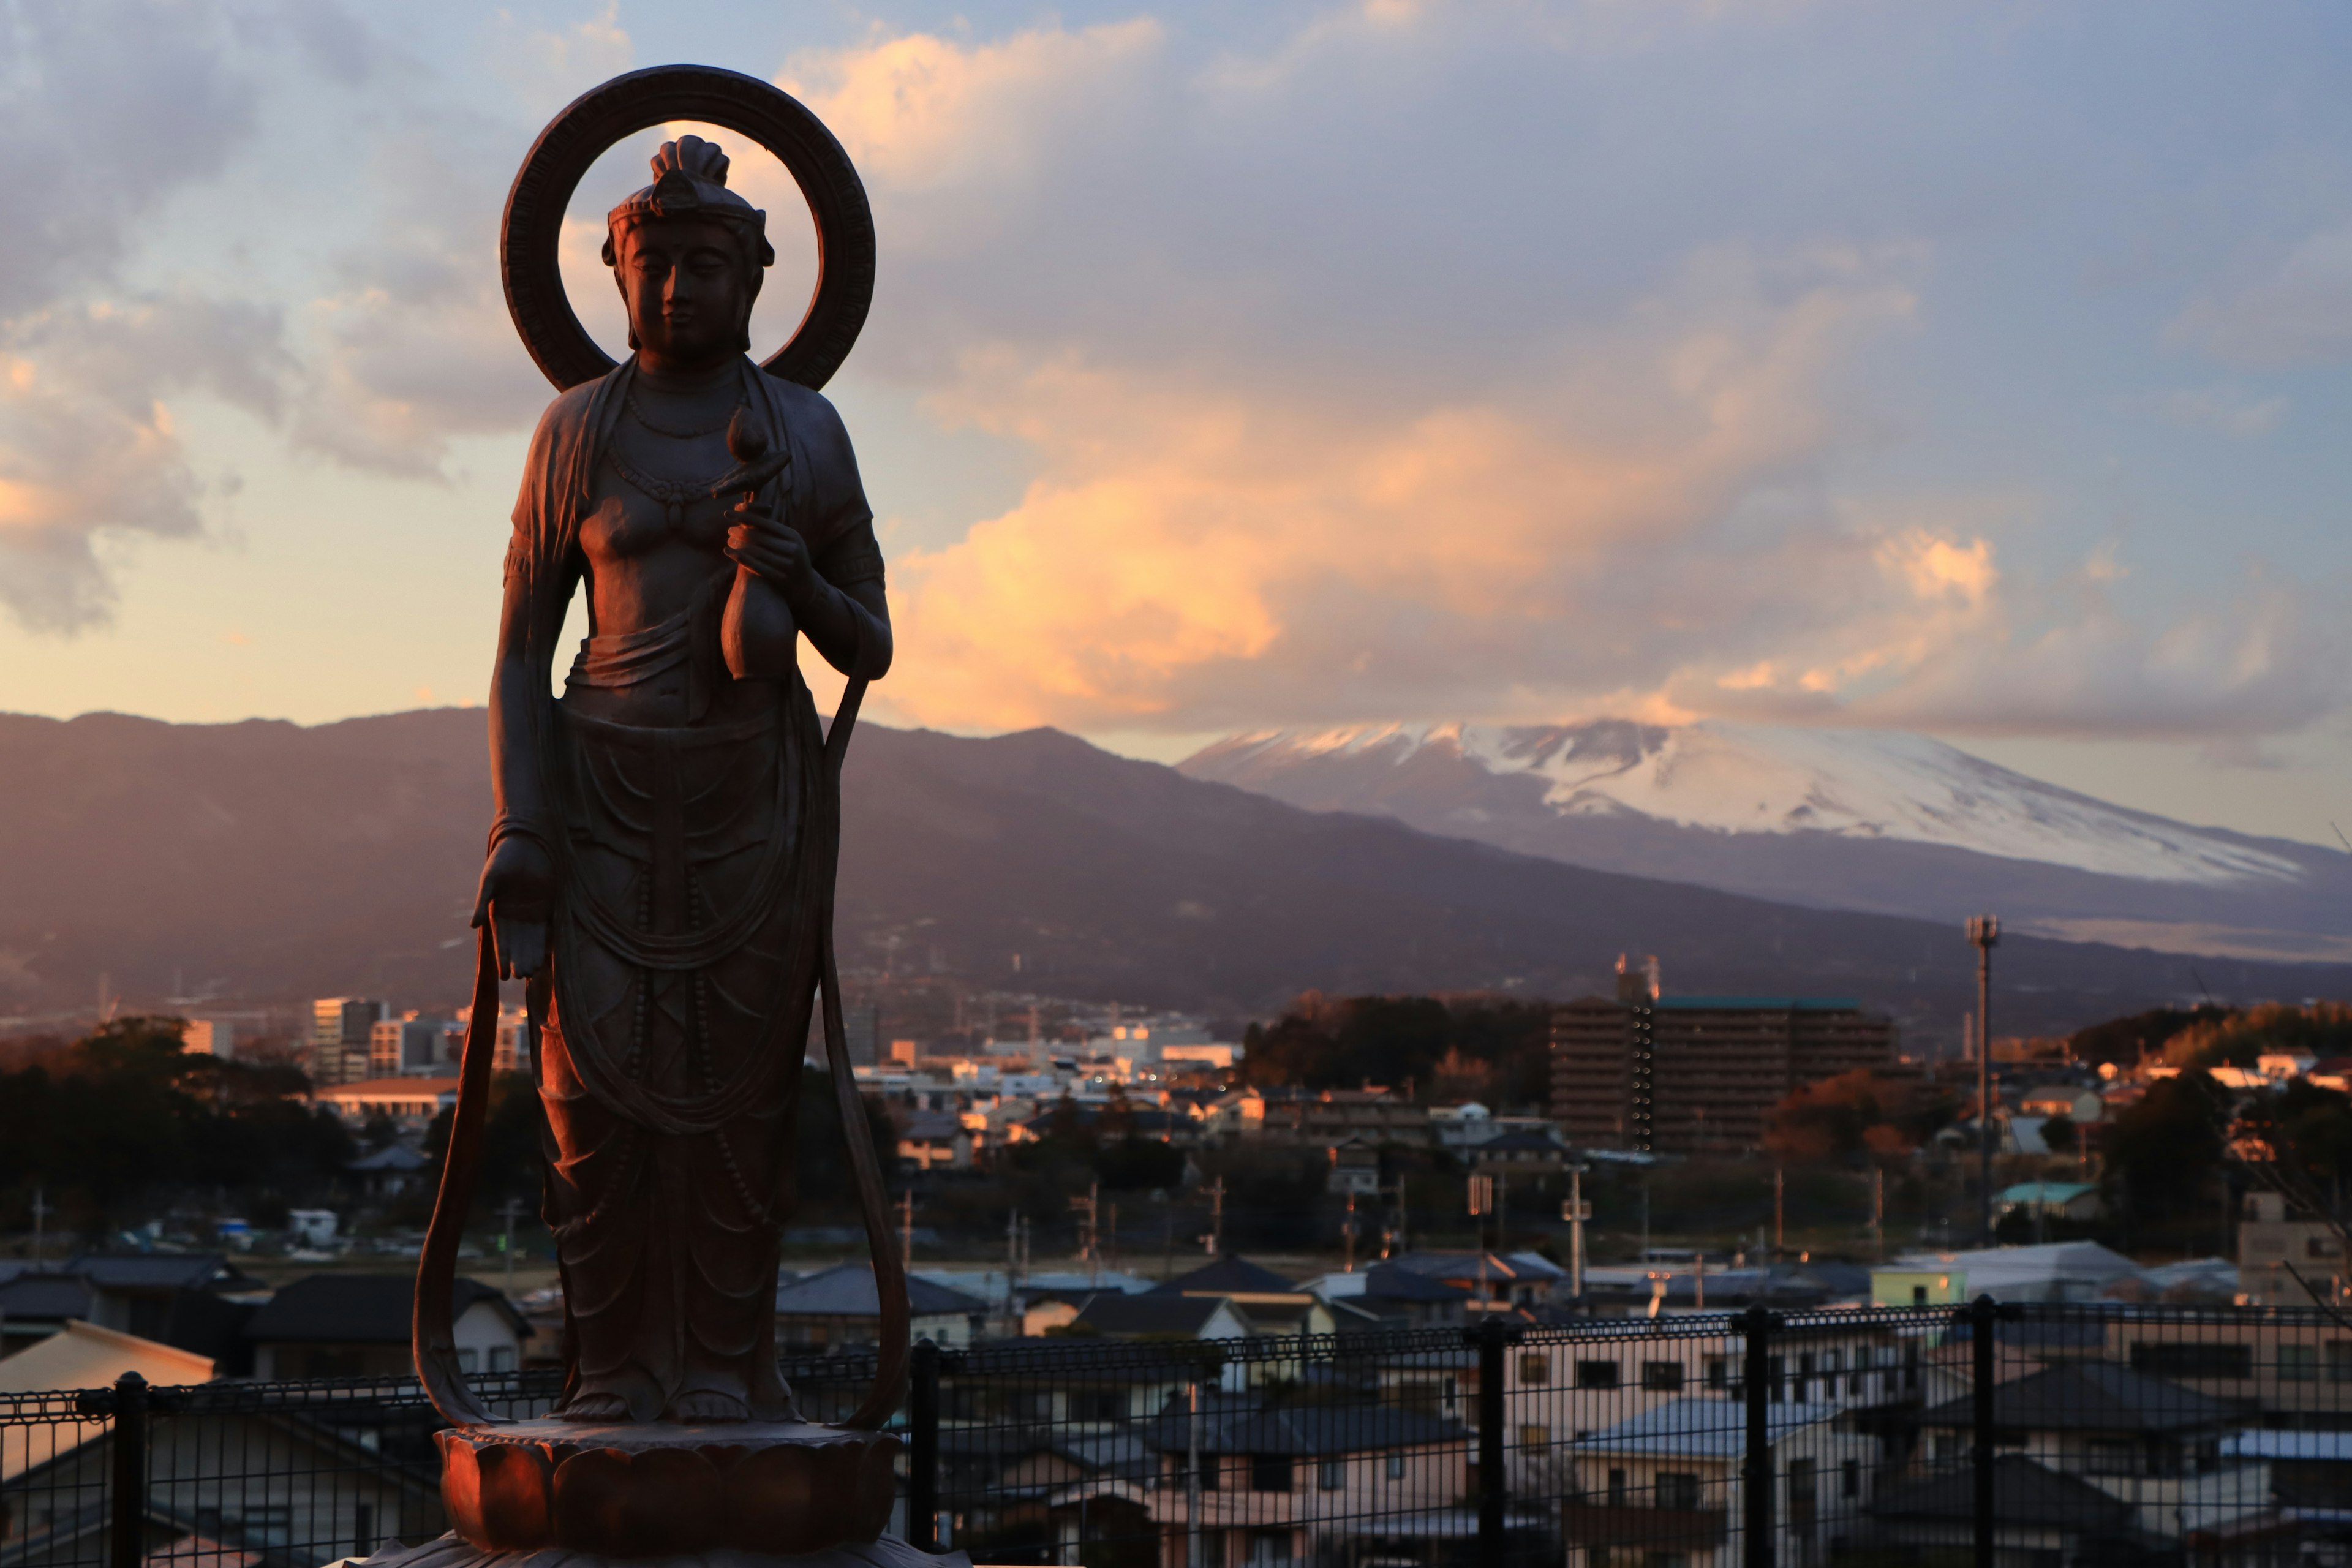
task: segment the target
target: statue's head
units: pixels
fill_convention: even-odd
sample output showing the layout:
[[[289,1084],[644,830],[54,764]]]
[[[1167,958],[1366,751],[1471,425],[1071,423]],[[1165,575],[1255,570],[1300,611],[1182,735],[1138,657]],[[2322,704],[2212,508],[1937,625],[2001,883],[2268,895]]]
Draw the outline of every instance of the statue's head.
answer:
[[[663,144],[650,163],[656,182],[627,198],[610,212],[603,258],[612,267],[627,308],[631,345],[681,363],[709,363],[749,349],[749,315],[774,252],[764,235],[764,214],[724,185],[729,161],[716,144],[690,135]]]

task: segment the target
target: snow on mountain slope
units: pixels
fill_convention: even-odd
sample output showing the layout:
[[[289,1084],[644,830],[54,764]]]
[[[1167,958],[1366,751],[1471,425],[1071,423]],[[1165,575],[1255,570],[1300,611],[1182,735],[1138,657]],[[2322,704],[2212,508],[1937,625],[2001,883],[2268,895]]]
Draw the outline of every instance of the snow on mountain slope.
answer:
[[[1405,768],[1420,761],[1467,762],[1487,775],[1540,783],[1544,805],[1559,817],[1629,815],[1724,835],[1825,835],[1849,839],[1908,842],[2142,881],[2216,887],[2296,885],[2308,875],[2305,865],[2236,837],[2120,808],[2009,771],[1924,736],[1883,731],[1752,727],[1709,721],[1675,728],[1604,721],[1562,726],[1380,725],[1312,732],[1270,731],[1230,737],[1181,764],[1186,773],[1294,799],[1298,790],[1275,786],[1294,775]]]

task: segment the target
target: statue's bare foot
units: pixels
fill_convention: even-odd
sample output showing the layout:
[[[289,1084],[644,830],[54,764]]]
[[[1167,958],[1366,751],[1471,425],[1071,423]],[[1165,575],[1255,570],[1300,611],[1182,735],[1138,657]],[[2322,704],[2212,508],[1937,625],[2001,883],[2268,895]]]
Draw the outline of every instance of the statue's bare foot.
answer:
[[[560,1419],[586,1423],[625,1423],[630,1419],[629,1406],[620,1395],[607,1393],[589,1392],[575,1395],[556,1413]]]
[[[730,1394],[709,1390],[698,1390],[679,1394],[662,1414],[661,1420],[687,1424],[741,1422],[750,1420],[751,1411],[746,1402]]]

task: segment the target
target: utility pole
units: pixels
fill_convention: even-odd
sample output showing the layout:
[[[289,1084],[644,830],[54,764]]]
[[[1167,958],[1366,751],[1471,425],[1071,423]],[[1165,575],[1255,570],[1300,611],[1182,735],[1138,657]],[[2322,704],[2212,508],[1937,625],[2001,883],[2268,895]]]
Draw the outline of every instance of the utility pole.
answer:
[[[1489,1173],[1476,1173],[1468,1177],[1467,1206],[1470,1215],[1478,1221],[1475,1242],[1478,1258],[1478,1295],[1482,1313],[1491,1310],[1491,1296],[1488,1279],[1488,1251],[1486,1246],[1485,1217],[1494,1205],[1496,1179]]]
[[[1391,1224],[1383,1228],[1381,1258],[1385,1260],[1408,1249],[1405,1200],[1406,1189],[1404,1177],[1400,1175],[1396,1184],[1379,1189],[1381,1196],[1392,1199],[1391,1213]]]
[[[1785,1168],[1776,1163],[1774,1173],[1774,1235],[1772,1261],[1778,1262],[1785,1254]]]
[[[1649,1259],[1650,1245],[1650,1172],[1645,1166],[1642,1173],[1640,1233],[1641,1259],[1645,1265]]]
[[[1223,1200],[1225,1196],[1225,1188],[1221,1173],[1206,1190],[1212,1205],[1212,1224],[1210,1231],[1202,1238],[1205,1243],[1208,1256],[1213,1258],[1220,1255],[1221,1246]]]
[[[37,1184],[32,1205],[32,1213],[35,1220],[32,1260],[35,1272],[39,1270],[44,1258],[45,1234],[45,1219],[51,1210],[45,1201],[45,1183]]]
[[[1581,1196],[1581,1177],[1587,1167],[1579,1163],[1570,1168],[1571,1186],[1570,1199],[1564,1206],[1562,1217],[1570,1226],[1571,1242],[1570,1265],[1571,1297],[1580,1302],[1585,1293],[1585,1226],[1591,1214],[1591,1206]]]
[[[1978,991],[1977,1028],[1979,1131],[1979,1216],[1980,1246],[1990,1248],[1993,1244],[1993,1202],[1994,1125],[1990,1058],[1990,954],[2000,937],[1999,919],[1989,914],[1969,918],[1966,927],[1968,940],[1978,951]]]
[[[1099,1183],[1089,1184],[1087,1194],[1084,1198],[1073,1197],[1067,1200],[1069,1208],[1083,1216],[1080,1222],[1081,1256],[1090,1270],[1090,1283],[1098,1285],[1100,1268],[1098,1225]]]
[[[1346,1215],[1342,1226],[1344,1255],[1343,1272],[1352,1273],[1354,1266],[1354,1252],[1358,1228],[1356,1215],[1356,1194],[1351,1191],[1347,1194]]]
[[[521,1204],[520,1199],[509,1195],[501,1206],[501,1213],[504,1222],[502,1247],[504,1261],[504,1289],[506,1296],[511,1300],[515,1290],[514,1269],[515,1254],[513,1235],[514,1220]]]
[[[899,1202],[902,1250],[902,1268],[911,1268],[913,1194],[910,1189],[901,1193]]]
[[[1872,1228],[1875,1260],[1883,1263],[1885,1256],[1885,1169],[1883,1165],[1874,1164],[1874,1197]]]
[[[1007,1229],[1006,1316],[1009,1321],[1015,1316],[1019,1306],[1018,1287],[1020,1273],[1020,1215],[1018,1209],[1013,1209],[1009,1216]]]

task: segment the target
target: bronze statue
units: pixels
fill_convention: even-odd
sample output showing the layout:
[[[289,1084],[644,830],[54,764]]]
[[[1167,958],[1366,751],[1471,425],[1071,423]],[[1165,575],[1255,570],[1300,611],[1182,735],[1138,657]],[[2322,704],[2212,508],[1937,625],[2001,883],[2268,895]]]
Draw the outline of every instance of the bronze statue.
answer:
[[[905,1386],[906,1293],[845,1045],[831,935],[842,754],[866,684],[887,671],[893,648],[881,554],[848,436],[818,386],[854,342],[872,286],[871,218],[847,157],[807,110],[763,81],[707,68],[667,66],[614,79],[570,106],[540,139],[509,195],[503,257],[510,308],[534,356],[562,390],[539,421],[515,510],[489,709],[496,813],[473,919],[482,930],[473,1013],[442,1184],[418,1273],[415,1340],[419,1379],[443,1415],[444,1493],[468,1551],[561,1547],[606,1555],[664,1555],[722,1546],[774,1553],[874,1540],[892,1505],[894,1439],[879,1432]],[[565,1388],[552,1419],[503,1423],[458,1373],[448,1319],[454,1260],[474,1179],[499,979],[526,980],[548,1135],[545,1217],[555,1235],[566,1306]],[[884,1330],[872,1394],[843,1427],[803,1424],[778,1372],[772,1314],[804,1043],[820,993],[827,1048],[882,1297]],[[662,144],[650,184],[611,211],[604,253],[628,309],[631,358],[611,365],[562,301],[552,239],[580,173],[617,134],[677,118],[755,128],[803,183],[826,252],[818,295],[793,342],[763,366],[747,358],[749,316],[772,254],[761,213],[727,187],[728,158],[692,135]],[[849,681],[830,729],[822,729],[797,659],[802,637]],[[584,594],[591,632],[551,695],[556,644],[573,594]]]
[[[891,658],[883,563],[846,432],[823,395],[762,374],[745,355],[749,314],[772,253],[758,212],[723,185],[727,161],[715,145],[692,137],[662,146],[654,184],[613,209],[604,252],[627,304],[634,359],[556,399],[541,421],[518,501],[490,708],[498,813],[476,918],[493,920],[502,976],[553,975],[540,1079],[551,1135],[547,1217],[557,1234],[572,1341],[565,1415],[593,1421],[782,1419],[789,1411],[776,1373],[772,1328],[780,1204],[817,965],[810,931],[822,906],[805,839],[824,740],[794,655],[798,631],[846,676],[878,678]],[[549,697],[553,645],[574,588],[586,592],[592,634],[571,665],[561,700]]]

